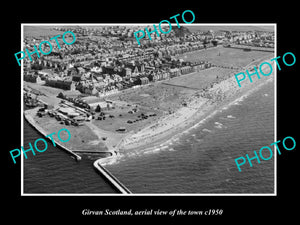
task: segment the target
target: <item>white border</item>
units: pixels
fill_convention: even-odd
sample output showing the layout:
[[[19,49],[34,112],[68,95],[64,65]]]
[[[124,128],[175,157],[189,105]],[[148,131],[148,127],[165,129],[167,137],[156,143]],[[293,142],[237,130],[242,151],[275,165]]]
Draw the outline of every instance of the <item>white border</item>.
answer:
[[[23,170],[24,162],[24,157],[21,157],[21,196],[277,196],[277,154],[274,153],[274,193],[266,193],[261,194],[257,193],[247,193],[249,194],[239,193],[223,194],[219,193],[197,194],[174,193],[156,194],[145,194],[147,193],[139,194],[100,194],[73,194],[69,193],[65,194],[59,193],[43,193],[39,194],[31,193],[24,193],[24,168]],[[105,23],[101,24],[95,23],[96,24],[91,23],[87,24],[83,23],[66,23],[68,24],[60,23],[21,23],[21,52],[23,48],[24,26],[89,26],[142,26],[153,25],[148,23],[124,23],[119,24],[113,23]],[[274,29],[275,41],[274,39],[275,46],[274,53],[274,57],[277,57],[277,23],[212,23],[196,23],[194,24],[188,24],[188,26],[270,26],[274,25]],[[275,70],[274,95],[274,142],[278,141],[277,140],[277,76],[277,70]],[[21,63],[21,142],[23,147],[24,137],[23,103],[23,64],[23,60]],[[275,145],[274,146],[274,152],[276,152]],[[177,24],[171,23],[173,25]]]
[[[23,65],[23,61],[21,61],[21,146],[24,146],[24,120],[23,116],[24,112],[23,113],[24,106],[24,102],[23,98],[24,92],[23,87],[24,89],[23,79],[24,81]],[[24,161],[23,157],[25,156],[21,157],[21,196],[25,195],[24,192],[23,181],[24,183],[24,172],[23,165]],[[23,44],[24,31],[24,27],[21,23],[21,51],[24,49]]]

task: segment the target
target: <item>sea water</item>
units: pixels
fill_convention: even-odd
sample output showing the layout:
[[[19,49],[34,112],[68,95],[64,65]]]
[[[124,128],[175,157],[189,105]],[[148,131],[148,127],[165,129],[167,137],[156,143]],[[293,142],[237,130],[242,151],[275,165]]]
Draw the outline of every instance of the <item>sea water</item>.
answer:
[[[274,140],[274,83],[268,83],[246,97],[240,98],[231,104],[220,109],[214,115],[192,127],[181,135],[167,141],[153,148],[129,151],[106,163],[105,167],[111,172],[126,186],[134,193],[195,193],[199,194],[212,193],[274,193],[274,159],[263,161],[259,164],[253,159],[253,168],[246,164],[241,167],[242,172],[238,171],[234,159],[249,154],[250,157],[254,150],[258,150],[263,146],[269,146]],[[24,161],[24,193],[115,193],[114,189],[94,170],[93,163],[97,157],[93,156],[86,156],[78,163],[63,151],[54,147],[49,144],[48,150]],[[25,122],[24,127],[24,143],[32,142],[41,136]]]
[[[213,116],[203,122],[203,121],[174,139],[155,148],[130,152],[121,157],[118,161],[106,166],[110,171],[134,193],[248,193],[274,193],[274,159],[267,161],[263,161],[259,164],[253,159],[253,168],[246,164],[241,167],[243,172],[239,172],[235,163],[234,159],[245,155],[254,156],[253,150],[258,150],[263,146],[268,146],[274,142],[274,83],[270,82],[248,96],[240,98],[229,106],[226,106],[217,111]]]
[[[77,161],[64,151],[53,146],[50,140],[48,143],[48,148],[45,152],[41,153],[36,152],[36,156],[28,154],[28,159],[24,159],[24,193],[33,193],[37,194],[46,193],[54,193],[52,194],[61,193],[77,193],[81,194],[96,193],[116,193],[114,189],[96,172],[93,166],[93,162],[97,159],[93,156],[85,156],[81,161]],[[44,138],[40,134],[29,125],[27,121],[24,121],[24,147],[26,150],[29,142],[34,143],[35,140],[39,138]]]

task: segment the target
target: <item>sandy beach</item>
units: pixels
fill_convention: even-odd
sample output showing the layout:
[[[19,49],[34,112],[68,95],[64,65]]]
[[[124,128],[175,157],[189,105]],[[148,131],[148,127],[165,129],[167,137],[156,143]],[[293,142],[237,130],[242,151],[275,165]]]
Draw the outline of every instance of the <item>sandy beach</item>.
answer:
[[[234,76],[215,84],[209,89],[203,92],[199,92],[198,95],[190,99],[187,105],[179,109],[172,114],[162,117],[154,123],[144,128],[138,132],[123,138],[123,139],[118,147],[120,151],[128,151],[131,149],[146,148],[160,144],[190,128],[192,126],[198,122],[213,114],[215,111],[232,103],[239,98],[249,94],[268,82],[272,82],[274,79],[274,74],[267,77],[262,76],[260,80],[254,79],[253,83],[250,83],[246,78],[241,89],[238,85]],[[262,69],[266,71],[266,68]]]

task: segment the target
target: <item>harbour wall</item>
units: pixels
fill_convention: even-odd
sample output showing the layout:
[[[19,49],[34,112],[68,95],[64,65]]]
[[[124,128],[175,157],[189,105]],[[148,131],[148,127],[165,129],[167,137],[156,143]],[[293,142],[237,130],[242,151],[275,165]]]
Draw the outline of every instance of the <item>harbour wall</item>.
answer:
[[[98,171],[98,172],[102,174],[105,179],[119,192],[123,194],[131,194],[131,191],[124,185],[114,176],[106,169],[102,166],[101,165],[101,160],[104,160],[101,158],[94,162],[94,166]],[[114,157],[114,154],[113,156],[110,157]]]

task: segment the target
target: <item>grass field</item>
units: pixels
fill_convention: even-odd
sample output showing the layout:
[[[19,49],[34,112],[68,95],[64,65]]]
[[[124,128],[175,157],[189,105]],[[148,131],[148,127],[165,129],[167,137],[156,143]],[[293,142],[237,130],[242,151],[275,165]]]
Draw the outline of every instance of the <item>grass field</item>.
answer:
[[[270,32],[274,31],[274,27],[273,25],[267,26],[261,26],[257,25],[253,26],[248,25],[244,26],[239,26],[241,25],[236,26],[232,26],[226,25],[222,26],[214,25],[209,25],[203,26],[205,25],[199,25],[193,24],[193,26],[191,26],[185,25],[184,27],[188,28],[191,32],[202,31],[210,31],[208,30],[216,31],[220,30],[233,31],[265,31]]]
[[[53,136],[54,140],[58,142],[58,143],[62,143],[58,140],[57,133],[60,129],[65,128],[66,128],[70,131],[71,135],[71,137],[70,141],[63,143],[64,146],[73,150],[94,150],[103,149],[104,146],[102,142],[98,142],[98,137],[86,126],[74,127],[76,126],[67,126],[64,124],[62,124],[54,118],[47,115],[41,118],[37,116],[34,116],[34,120],[48,133],[51,134],[49,133],[55,132],[57,134]],[[60,137],[64,140],[65,140],[69,137],[68,136],[66,132],[62,132]]]
[[[65,32],[61,31],[58,31],[50,29],[56,26],[29,26],[25,25],[24,28],[24,35],[25,39],[27,37],[39,38],[37,37],[55,36],[59,34],[63,34]]]
[[[162,83],[176,86],[176,85],[180,86],[184,86],[188,88],[198,89],[200,90],[204,88],[209,88],[212,83],[218,81],[216,80],[230,76],[228,75],[233,75],[235,70],[215,67],[216,68],[212,68],[205,70],[204,70],[190,74],[189,74],[182,76],[177,77]]]
[[[142,107],[138,107],[138,112],[132,114],[128,112],[134,107],[122,106],[124,107],[116,107],[115,109],[107,110],[103,110],[103,113],[104,112],[108,115],[114,116],[114,118],[106,117],[106,119],[104,120],[99,120],[95,119],[92,124],[94,124],[101,129],[108,131],[114,132],[121,127],[125,127],[126,128],[126,132],[129,132],[133,130],[137,130],[142,127],[143,127],[152,122],[162,115],[162,112],[157,110],[149,110]],[[150,113],[154,113],[158,116],[153,117],[150,117],[146,119],[142,119],[141,114],[146,114]],[[127,123],[128,119],[129,120],[133,121],[133,123]]]
[[[186,98],[186,96],[192,95],[196,91],[184,88],[168,86],[161,83],[155,83],[150,85],[142,87],[138,89],[129,89],[122,93],[112,97],[111,99],[119,100],[128,102],[132,104],[136,104],[142,106],[151,110],[158,110],[168,112],[178,108]]]
[[[207,49],[205,50],[198,51],[186,53],[175,58],[182,59],[188,61],[195,62],[205,60],[203,61],[208,61],[212,63],[217,65],[224,66],[243,67],[255,60],[259,58],[269,56],[267,55],[271,55],[274,53],[259,51],[243,51],[242,49],[226,48],[219,46],[221,47]]]
[[[138,105],[139,112],[135,114],[128,114],[128,111],[133,107],[116,107],[116,109],[108,111],[107,113],[115,116],[114,119],[109,118],[104,121],[95,121],[95,124],[103,129],[113,131],[120,126],[126,127],[127,131],[139,129],[152,122],[164,114],[175,111],[194,94],[199,90],[203,88],[210,87],[211,84],[216,81],[218,75],[219,78],[232,74],[233,70],[221,68],[212,68],[210,69],[201,71],[167,80],[162,82],[156,83],[136,89],[130,89],[108,98],[113,101],[122,101],[134,105]],[[129,120],[134,120],[142,113],[150,113],[148,112],[156,113],[158,117],[154,117],[131,124],[125,123]],[[122,117],[118,116],[122,113]],[[179,87],[181,86],[187,86],[185,87]]]

